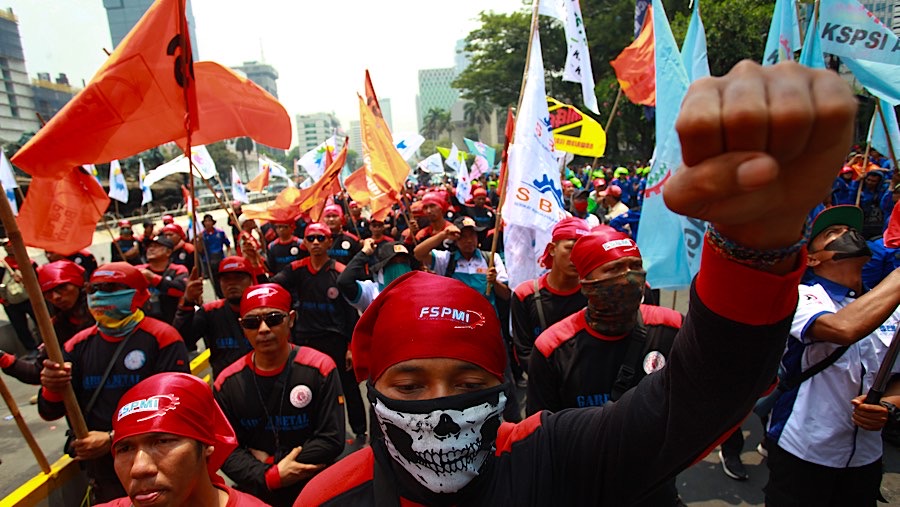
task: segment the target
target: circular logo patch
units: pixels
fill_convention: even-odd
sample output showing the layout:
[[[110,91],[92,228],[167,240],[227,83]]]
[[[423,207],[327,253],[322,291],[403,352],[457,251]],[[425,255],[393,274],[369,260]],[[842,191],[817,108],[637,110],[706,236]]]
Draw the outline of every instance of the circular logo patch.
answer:
[[[79,256],[78,258],[75,258],[74,262],[79,265],[82,264],[83,261],[82,260]]]
[[[664,367],[666,363],[665,357],[658,351],[650,351],[645,357],[643,361],[643,369],[646,374],[649,374],[658,371]]]
[[[181,252],[178,257],[182,261],[186,259],[186,257],[187,257],[185,252]]]
[[[144,352],[140,350],[133,350],[126,355],[124,359],[124,364],[127,369],[131,370],[135,370],[139,369],[145,365],[146,361],[146,356]]]
[[[350,248],[350,242],[345,240],[341,244],[341,248],[346,250]]]
[[[326,294],[329,299],[335,299],[338,297],[339,293],[338,289],[335,287],[331,287],[327,290]]]
[[[309,387],[301,384],[294,387],[290,392],[290,403],[297,408],[303,408],[309,405],[312,400],[312,393]]]
[[[297,247],[292,247],[290,250],[290,254],[293,255],[297,255],[299,252],[299,248]]]

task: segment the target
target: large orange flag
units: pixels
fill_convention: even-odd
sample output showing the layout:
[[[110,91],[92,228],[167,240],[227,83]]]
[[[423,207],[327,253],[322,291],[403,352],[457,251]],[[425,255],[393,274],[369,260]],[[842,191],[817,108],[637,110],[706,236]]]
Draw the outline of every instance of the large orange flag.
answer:
[[[142,151],[185,136],[185,110],[196,111],[189,37],[184,16],[184,0],[157,0],[98,71],[88,85],[48,122],[12,159],[13,163],[34,176],[61,176],[76,166],[126,158]],[[196,115],[192,115],[196,128]]]
[[[29,246],[67,255],[91,245],[98,220],[111,201],[94,177],[79,169],[72,169],[66,172],[60,171],[64,178],[58,179],[53,177],[37,176],[32,179],[17,221],[25,243]]]
[[[613,67],[622,90],[632,103],[655,107],[656,93],[655,60],[654,38],[652,16],[652,8],[648,7],[643,26],[640,33],[633,43],[624,49],[616,59],[609,63]]]
[[[345,139],[344,146],[338,155],[331,164],[325,170],[321,178],[310,187],[301,191],[299,197],[295,200],[295,204],[300,213],[309,211],[312,220],[316,223],[320,219],[328,198],[341,191],[341,185],[338,177],[345,163],[347,155],[348,147],[347,139]]]
[[[203,145],[234,137],[247,136],[264,145],[285,149],[290,148],[291,138],[291,123],[289,115],[277,99],[253,82],[214,62],[196,62],[194,66],[199,117],[202,121],[199,128],[192,135],[192,145]],[[186,137],[177,141],[183,150],[186,146]]]
[[[366,206],[370,204],[370,198],[367,183],[366,171],[365,166],[359,168],[344,179],[344,186],[351,198],[361,206]]]
[[[397,150],[382,114],[368,71],[367,70],[365,83],[366,91],[366,100],[359,96],[361,128],[361,138],[364,155],[366,179],[366,186],[369,192],[369,203],[372,213],[372,219],[383,220],[390,211],[393,204],[399,201],[402,188],[411,169]]]

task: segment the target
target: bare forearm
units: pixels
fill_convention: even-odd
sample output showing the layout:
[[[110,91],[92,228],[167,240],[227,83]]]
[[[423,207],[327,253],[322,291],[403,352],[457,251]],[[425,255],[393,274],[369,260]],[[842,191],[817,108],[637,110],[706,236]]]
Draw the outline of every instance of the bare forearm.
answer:
[[[817,318],[807,333],[808,337],[814,340],[848,345],[856,342],[870,334],[887,320],[900,303],[900,271],[895,270],[875,288],[835,313],[823,315]]]

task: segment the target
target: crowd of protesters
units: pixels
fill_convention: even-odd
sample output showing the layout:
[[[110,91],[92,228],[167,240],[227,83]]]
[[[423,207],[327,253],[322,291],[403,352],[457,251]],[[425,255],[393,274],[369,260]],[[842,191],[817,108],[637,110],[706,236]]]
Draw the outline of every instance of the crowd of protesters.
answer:
[[[890,382],[879,405],[864,401],[900,320],[900,239],[892,235],[893,165],[878,153],[847,155],[856,100],[839,78],[825,71],[741,64],[731,73],[689,93],[679,122],[685,165],[666,186],[667,203],[673,210],[711,223],[686,316],[659,305],[637,245],[639,220],[649,166],[578,165],[565,169],[559,183],[569,216],[557,224],[540,260],[544,275],[510,287],[497,208],[501,197],[496,172],[474,181],[470,200],[458,200],[453,180],[410,182],[390,215],[376,218],[342,192],[325,202],[318,222],[306,214],[265,222],[246,217],[235,202],[228,235],[209,214],[193,242],[169,215],[159,224],[144,222],[142,237],[124,220],[107,264],[99,265],[87,253],[54,258],[36,271],[66,358],[62,364],[49,360],[16,324],[26,355],[0,354],[0,367],[23,382],[41,385],[36,405],[48,421],[65,416],[62,392],[71,385],[91,431],[65,444],[89,476],[94,500],[112,505],[684,505],[673,477],[721,443],[722,470],[736,481],[749,478],[739,456],[744,442],[739,426],[759,399],[766,434],[758,449],[768,457],[767,505],[874,505],[880,495],[882,428],[900,422],[900,382]],[[787,86],[803,91],[805,103],[790,120],[771,113],[764,100],[739,123],[727,119],[735,93],[770,95]],[[736,138],[755,128],[796,147],[792,151],[749,141],[739,149],[710,139]],[[210,351],[212,390],[189,375],[189,359],[201,344]],[[721,104],[715,130],[696,103]],[[4,300],[9,317],[24,320],[31,307]],[[213,284],[217,300],[203,301],[204,275]],[[16,280],[21,268],[8,256],[3,267]],[[751,175],[757,187],[734,183]]]

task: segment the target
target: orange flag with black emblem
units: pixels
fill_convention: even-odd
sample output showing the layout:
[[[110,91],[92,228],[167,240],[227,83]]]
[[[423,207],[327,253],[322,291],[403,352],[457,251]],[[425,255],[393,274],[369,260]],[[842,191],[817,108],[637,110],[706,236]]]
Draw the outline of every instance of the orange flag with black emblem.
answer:
[[[126,158],[145,150],[184,136],[186,131],[185,114],[190,111],[196,129],[196,100],[191,63],[190,41],[184,14],[184,0],[159,0],[153,4],[98,71],[89,84],[47,123],[12,159],[13,163],[32,175],[61,177],[72,168],[83,164],[100,163]]]

